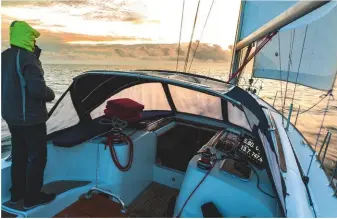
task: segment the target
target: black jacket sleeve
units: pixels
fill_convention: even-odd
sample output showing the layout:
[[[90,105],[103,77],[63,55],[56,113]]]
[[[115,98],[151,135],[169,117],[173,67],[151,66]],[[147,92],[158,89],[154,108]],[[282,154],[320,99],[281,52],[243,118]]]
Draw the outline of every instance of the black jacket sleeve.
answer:
[[[37,59],[35,55],[31,55],[26,61],[24,65],[23,72],[24,77],[26,82],[26,86],[30,95],[35,98],[47,102],[54,100],[55,96],[55,95],[52,89],[47,86],[46,85],[45,81],[43,76],[44,74],[40,61]]]
[[[45,101],[48,102],[50,102],[54,100],[55,99],[55,95],[53,90],[47,86],[46,87],[47,91],[46,89],[46,97]]]

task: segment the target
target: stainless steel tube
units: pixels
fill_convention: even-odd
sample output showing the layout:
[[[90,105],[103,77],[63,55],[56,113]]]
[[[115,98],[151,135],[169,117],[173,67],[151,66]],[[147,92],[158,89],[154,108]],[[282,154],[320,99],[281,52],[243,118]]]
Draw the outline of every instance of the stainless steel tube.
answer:
[[[126,213],[127,211],[125,204],[121,199],[120,197],[116,195],[111,192],[97,187],[95,187],[91,188],[87,193],[86,195],[89,199],[90,198],[93,192],[97,192],[102,193],[108,195],[113,198],[117,199],[121,206],[121,213]]]

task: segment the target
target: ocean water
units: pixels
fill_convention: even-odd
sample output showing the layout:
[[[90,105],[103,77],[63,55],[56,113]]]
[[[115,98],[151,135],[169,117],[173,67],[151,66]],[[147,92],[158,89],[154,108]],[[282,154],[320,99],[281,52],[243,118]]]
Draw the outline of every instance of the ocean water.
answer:
[[[297,120],[296,127],[301,131],[312,146],[319,150],[322,141],[328,129],[332,131],[332,137],[326,159],[325,166],[330,170],[337,158],[337,95],[336,99],[330,101],[329,112],[328,110],[320,137],[316,137],[319,130],[323,116],[323,113],[327,103],[327,98],[311,110],[300,115]],[[43,65],[45,73],[45,79],[48,85],[55,91],[56,99],[51,103],[46,104],[49,110],[60,96],[61,96],[71,83],[74,77],[88,70],[128,70],[138,68],[134,66],[117,66],[73,65]],[[264,79],[264,80],[256,79],[255,83],[259,96],[271,104],[274,104],[276,109],[282,111],[282,106],[284,102],[284,98],[286,83]],[[307,109],[318,101],[325,92],[318,91],[301,86],[297,86],[294,101],[293,99],[294,108],[291,121],[295,124],[296,114],[300,106],[300,112]],[[226,80],[228,77],[228,72],[229,66],[225,64],[217,64],[213,66],[206,64],[195,65],[197,66],[192,71],[205,75]],[[1,138],[2,158],[8,156],[11,147],[10,142],[10,134],[7,126],[5,122],[1,119]],[[288,115],[290,103],[292,102],[292,97],[294,89],[293,85],[289,83],[287,91],[287,97],[284,106],[284,115]],[[240,85],[244,87],[249,75],[240,80]],[[171,62],[170,66],[160,69],[174,69],[175,63]],[[337,83],[335,83],[335,95],[337,88]],[[149,66],[152,68],[159,69],[161,68]],[[275,99],[276,91],[278,94]],[[146,65],[141,67],[143,69]]]

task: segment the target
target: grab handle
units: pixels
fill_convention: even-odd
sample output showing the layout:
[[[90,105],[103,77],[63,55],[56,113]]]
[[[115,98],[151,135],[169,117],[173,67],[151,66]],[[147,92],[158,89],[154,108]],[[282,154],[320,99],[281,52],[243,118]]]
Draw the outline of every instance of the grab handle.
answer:
[[[95,192],[96,192],[100,193],[105,194],[113,198],[117,199],[121,206],[121,210],[120,212],[124,214],[128,211],[127,210],[125,204],[121,199],[120,197],[116,195],[111,192],[97,187],[95,187],[91,188],[86,194],[85,197],[86,199],[90,199],[92,197],[92,193]]]

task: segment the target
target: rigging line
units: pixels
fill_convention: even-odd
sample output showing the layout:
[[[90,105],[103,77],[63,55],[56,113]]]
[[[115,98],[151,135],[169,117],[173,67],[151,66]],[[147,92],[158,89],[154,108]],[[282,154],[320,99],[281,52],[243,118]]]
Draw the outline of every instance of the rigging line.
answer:
[[[245,59],[244,58],[243,52],[245,51],[241,50],[240,53],[239,62],[239,66],[241,66],[244,62]],[[237,83],[238,86],[240,82],[240,81],[238,78]],[[242,70],[243,72],[244,67]]]
[[[285,93],[284,99],[282,107],[282,115],[284,115],[284,108],[286,103],[287,93],[289,79],[290,67],[292,64],[292,53],[294,41],[295,33],[295,29],[294,29],[291,35],[292,35],[292,39],[290,41],[289,55],[288,64],[288,71],[286,84]],[[282,124],[284,124],[284,120],[282,118]]]
[[[281,62],[281,51],[280,47],[281,49],[280,33],[278,33],[278,45],[279,49],[278,47],[279,51],[279,69],[280,79],[281,95],[281,105],[283,102],[283,90],[282,81],[282,77]],[[283,116],[282,119],[283,121]]]
[[[200,0],[198,2],[198,3],[195,16],[194,23],[192,30],[191,36],[189,44],[188,51],[186,56],[184,68],[184,72],[186,72],[187,68],[188,60],[189,60],[189,56],[192,44],[192,42],[194,34],[196,23],[198,15],[199,8],[200,4]]]
[[[251,50],[254,46],[256,48],[257,43],[253,43],[255,44],[251,44]],[[253,68],[252,70],[250,79],[253,79]],[[256,80],[253,85],[254,87],[255,85],[256,84],[258,80]],[[242,70],[244,73],[245,68]],[[253,67],[254,69],[254,64]],[[249,51],[249,53],[250,53],[250,52]]]
[[[182,12],[181,19],[180,33],[179,36],[179,41],[177,55],[176,68],[176,72],[178,69],[178,65],[180,52],[180,48],[181,40],[182,30],[183,20],[184,14],[185,0],[183,2]]]
[[[328,93],[323,95],[325,96],[313,105],[307,109],[299,113],[299,115],[300,115],[307,112],[316,106],[321,102],[328,96],[330,92],[332,92],[332,90],[330,91],[328,91]]]
[[[232,82],[232,79],[238,77],[240,75],[246,64],[248,64],[250,60],[254,58],[272,38],[277,34],[278,30],[276,31],[275,31],[266,36],[259,45],[257,45],[254,51],[243,63],[236,71],[237,72],[232,73],[229,78],[227,82],[230,83],[231,80]],[[240,55],[241,57],[241,54]]]
[[[246,52],[245,56],[243,56],[241,55],[243,59],[241,60],[242,62],[241,64],[247,60],[251,52],[253,46],[251,45],[253,44],[250,44],[247,49]],[[244,72],[244,69],[245,71],[247,65],[245,65],[242,70],[241,72],[237,77],[237,84],[239,84],[241,76]],[[252,74],[251,75],[252,77]]]
[[[298,79],[300,68],[303,54],[305,42],[306,41],[306,37],[307,33],[308,25],[306,25],[305,33],[302,46],[300,58],[299,63],[298,69],[296,77],[295,85],[293,93],[292,100],[291,104],[293,104],[296,91]]]
[[[326,114],[328,111],[331,99],[333,99],[332,91],[331,89],[327,95],[328,97],[329,95],[329,97],[327,101],[326,107],[324,111],[323,117],[321,123],[318,134],[317,135],[316,141],[314,149],[314,153],[311,158],[307,172],[307,176],[309,175],[310,169],[313,161],[314,155],[315,157],[316,150],[321,133],[324,123],[326,116]]]
[[[208,21],[208,19],[212,10],[213,6],[215,0],[213,0],[208,13],[205,23],[200,36],[199,40],[197,42],[196,48],[195,48],[193,56],[189,67],[188,72],[190,71],[191,67],[195,57],[197,50],[199,46],[199,44],[201,40],[206,26]]]
[[[313,119],[314,119],[316,123],[320,123],[319,122],[312,114],[308,113],[307,115],[308,115]]]

